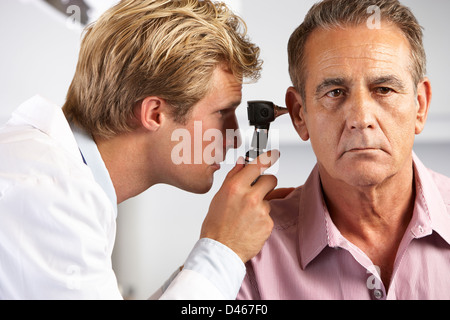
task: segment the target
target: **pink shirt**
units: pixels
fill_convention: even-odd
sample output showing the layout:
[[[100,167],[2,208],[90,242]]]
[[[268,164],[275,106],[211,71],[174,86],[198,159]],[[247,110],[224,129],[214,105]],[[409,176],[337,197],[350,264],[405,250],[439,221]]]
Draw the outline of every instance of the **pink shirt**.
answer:
[[[450,299],[450,179],[428,170],[414,154],[414,161],[416,192],[415,206],[412,218],[398,250],[388,293],[379,277],[377,269],[364,252],[343,237],[331,219],[323,198],[317,165],[312,172],[305,185],[297,189],[285,199],[271,202],[272,210],[271,214],[275,224],[272,234],[258,256],[247,263],[247,274],[237,299]]]

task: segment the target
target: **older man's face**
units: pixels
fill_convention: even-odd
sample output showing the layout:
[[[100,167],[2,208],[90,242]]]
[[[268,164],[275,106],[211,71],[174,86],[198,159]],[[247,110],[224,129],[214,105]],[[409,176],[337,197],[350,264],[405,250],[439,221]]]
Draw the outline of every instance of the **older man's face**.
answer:
[[[410,47],[406,38],[396,26],[384,22],[382,29],[376,30],[369,29],[364,25],[342,29],[316,30],[307,41],[306,50],[306,98],[299,110],[300,118],[297,129],[303,139],[310,138],[314,150],[317,157],[321,173],[355,186],[365,186],[378,185],[388,178],[395,175],[411,164],[411,155],[415,134],[420,133],[425,122],[428,103],[423,104],[424,86],[429,89],[429,82],[420,83],[417,96],[411,73]]]

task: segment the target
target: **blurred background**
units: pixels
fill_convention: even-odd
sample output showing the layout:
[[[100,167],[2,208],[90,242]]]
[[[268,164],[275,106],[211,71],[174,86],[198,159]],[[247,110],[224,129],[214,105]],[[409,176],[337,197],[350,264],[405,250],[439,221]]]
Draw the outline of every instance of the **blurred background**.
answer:
[[[94,20],[117,0],[1,0],[0,5],[1,50],[0,55],[0,126],[7,121],[11,112],[21,103],[35,94],[39,94],[62,106],[75,69],[83,26]],[[212,190],[206,195],[193,195],[165,185],[157,185],[144,193],[119,205],[118,230],[113,262],[119,283],[126,298],[135,299],[145,299],[161,286],[171,273],[183,263],[199,236],[201,225],[213,196],[220,186],[234,159],[245,153],[246,138],[242,147],[236,151],[230,153],[222,170],[218,172]],[[265,62],[261,80],[257,83],[244,86],[243,104],[238,110],[238,118],[245,138],[250,133],[247,120],[245,101],[259,99],[269,100],[284,106],[284,95],[287,88],[291,85],[288,74],[286,46],[290,34],[302,21],[306,13],[315,1],[311,0],[284,0],[280,1],[258,0],[228,0],[224,1],[243,17],[247,24],[250,38],[261,47],[261,57]],[[415,151],[427,166],[450,177],[450,97],[446,88],[450,71],[450,38],[447,33],[450,28],[450,0],[402,0],[404,4],[410,6],[424,28],[426,49],[428,57],[428,72],[433,88],[433,101],[427,126],[423,134],[417,137]],[[277,175],[280,187],[300,186],[304,183],[315,163],[315,158],[309,143],[301,142],[292,127],[289,116],[278,119],[271,127],[271,145],[281,150],[281,159],[272,172]]]

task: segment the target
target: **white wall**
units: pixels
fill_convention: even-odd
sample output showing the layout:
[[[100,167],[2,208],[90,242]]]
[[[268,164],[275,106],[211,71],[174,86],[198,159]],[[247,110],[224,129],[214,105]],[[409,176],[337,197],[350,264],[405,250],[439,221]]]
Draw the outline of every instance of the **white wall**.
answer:
[[[157,288],[184,260],[198,238],[202,221],[207,212],[210,200],[219,187],[231,165],[226,165],[216,176],[216,181],[211,192],[205,195],[192,195],[168,186],[158,185],[143,194],[120,205],[114,265],[125,294],[130,293],[132,298],[145,298]],[[0,7],[1,50],[0,55],[0,124],[4,122],[17,105],[36,93],[40,93],[57,103],[62,105],[76,65],[81,31],[68,28],[64,19],[35,0],[1,0]],[[450,0],[405,0],[406,5],[410,5],[425,29],[425,44],[429,59],[428,68],[434,91],[430,120],[424,133],[419,139],[415,149],[427,165],[450,176],[450,97],[447,92],[447,76],[450,72],[448,57],[450,53],[450,38],[447,33],[450,28],[450,21],[447,17],[450,12]],[[284,0],[280,1],[260,0],[227,0],[246,20],[251,38],[260,45],[265,63],[262,78],[257,84],[247,85],[244,89],[244,101],[254,99],[268,99],[280,104],[284,104],[284,93],[290,82],[287,71],[286,45],[290,34],[301,21],[314,0]],[[272,133],[279,129],[281,157],[278,173],[279,186],[297,186],[304,182],[315,162],[315,158],[308,143],[300,142],[291,126],[289,119],[285,116],[272,125]],[[247,128],[245,105],[239,111],[241,127]],[[243,148],[238,154],[244,154]]]
[[[71,30],[66,27],[64,18],[54,12],[45,5],[39,5],[37,0],[31,1],[3,0],[0,3],[0,28],[1,32],[0,71],[0,123],[4,122],[18,105],[36,93],[40,93],[56,103],[62,104],[74,73],[78,55],[80,35],[80,30]]]

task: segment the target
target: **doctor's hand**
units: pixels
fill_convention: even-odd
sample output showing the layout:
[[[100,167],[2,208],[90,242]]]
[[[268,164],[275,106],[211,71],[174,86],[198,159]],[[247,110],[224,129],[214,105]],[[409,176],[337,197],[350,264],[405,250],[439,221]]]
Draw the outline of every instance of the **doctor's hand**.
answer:
[[[277,178],[272,175],[261,175],[279,159],[279,151],[274,150],[261,155],[251,163],[245,166],[243,158],[239,159],[236,165],[227,175],[222,186],[211,202],[208,213],[202,225],[201,238],[208,238],[218,241],[231,249],[241,258],[244,263],[257,255],[272,232],[273,222],[269,215],[270,206],[266,196],[273,191],[277,184]]]
[[[265,200],[270,200],[283,199],[289,195],[289,194],[295,190],[295,188],[279,188],[281,189],[276,189],[269,193],[265,198]]]

